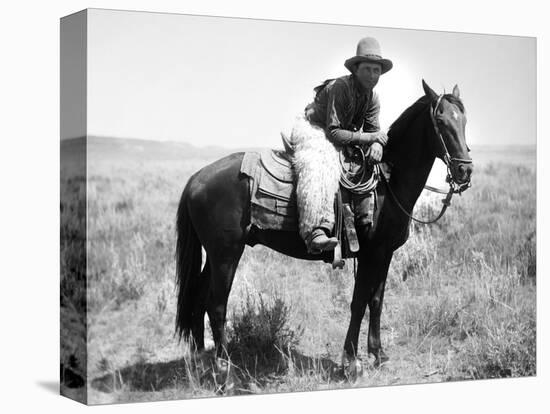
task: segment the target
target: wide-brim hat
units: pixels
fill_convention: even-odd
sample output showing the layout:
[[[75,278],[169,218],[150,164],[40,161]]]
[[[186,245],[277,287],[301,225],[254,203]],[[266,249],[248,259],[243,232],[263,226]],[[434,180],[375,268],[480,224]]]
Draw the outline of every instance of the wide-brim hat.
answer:
[[[382,57],[380,45],[376,39],[372,37],[365,37],[358,42],[356,56],[353,57],[346,60],[344,64],[349,71],[353,73],[353,66],[360,62],[366,62],[379,63],[381,66],[381,73],[383,74],[392,69],[393,65],[392,61]]]

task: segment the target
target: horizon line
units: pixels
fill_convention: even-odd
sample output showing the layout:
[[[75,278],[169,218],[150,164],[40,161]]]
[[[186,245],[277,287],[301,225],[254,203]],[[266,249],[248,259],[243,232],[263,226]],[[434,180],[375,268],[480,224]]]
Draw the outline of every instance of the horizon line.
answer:
[[[205,148],[214,147],[228,149],[257,148],[262,147],[261,145],[255,146],[226,146],[218,144],[198,145],[195,143],[187,141],[177,141],[168,139],[164,140],[139,137],[127,137],[103,135],[89,134],[85,136],[69,137],[61,138],[60,141],[74,140],[88,138],[96,138],[114,140],[128,140],[170,144],[183,144],[192,146],[198,148]],[[483,147],[491,147],[496,148],[501,147],[537,147],[537,142],[533,143],[499,144],[468,144],[472,147],[482,148]]]

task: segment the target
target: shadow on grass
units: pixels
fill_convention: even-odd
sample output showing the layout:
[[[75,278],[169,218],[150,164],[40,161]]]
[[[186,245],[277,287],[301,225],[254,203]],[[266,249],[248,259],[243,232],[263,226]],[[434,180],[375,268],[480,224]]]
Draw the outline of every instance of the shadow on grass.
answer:
[[[259,358],[255,355],[251,355],[244,357],[238,354],[233,356],[232,362],[236,367],[237,375],[243,380],[247,379],[252,380],[259,386],[264,386],[271,382],[276,378],[283,380],[289,376],[316,378],[323,381],[338,380],[342,380],[340,366],[331,359],[327,357],[312,357],[304,354],[296,350],[292,350],[289,354],[281,354],[268,360]]]
[[[291,355],[294,365],[304,372],[323,374],[323,380],[341,380],[341,366],[328,357],[309,357],[297,351],[293,351]]]
[[[155,362],[151,363],[140,361],[134,364],[118,370],[113,370],[100,377],[98,377],[92,380],[92,387],[99,391],[109,393],[117,391],[123,388],[130,391],[157,391],[168,388],[173,388],[186,379],[187,375],[185,368],[186,363],[185,358],[167,362]]]
[[[153,392],[165,389],[190,389],[215,390],[220,386],[217,382],[214,368],[215,364],[214,352],[210,350],[195,355],[190,358],[184,358],[167,362],[147,362],[141,361],[118,370],[113,370],[92,380],[92,387],[101,392],[112,393],[123,389],[127,391]],[[232,370],[235,383],[235,394],[246,394],[259,392],[273,384],[279,384],[289,381],[291,377],[308,377],[313,382],[319,381],[325,383],[332,381],[340,381],[344,379],[339,365],[327,357],[311,357],[293,350],[289,356],[280,353],[280,357],[266,360],[258,356],[249,355],[245,358],[241,355],[232,356]]]

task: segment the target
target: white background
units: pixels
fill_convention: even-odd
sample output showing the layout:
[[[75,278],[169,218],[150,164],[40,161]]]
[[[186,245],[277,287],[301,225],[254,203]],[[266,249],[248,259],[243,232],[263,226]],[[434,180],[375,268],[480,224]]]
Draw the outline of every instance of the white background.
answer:
[[[436,1],[315,1],[216,1],[122,0],[100,1],[60,0],[55,2],[13,1],[3,3],[0,9],[0,175],[1,179],[0,224],[0,307],[0,403],[2,412],[79,412],[84,406],[58,396],[55,384],[58,380],[59,218],[59,18],[87,7],[97,7],[350,24],[534,36],[538,36],[538,195],[537,199],[538,295],[538,378],[378,388],[262,396],[254,396],[123,405],[101,407],[102,412],[141,412],[161,409],[167,412],[280,412],[284,410],[317,412],[461,412],[542,412],[548,404],[549,367],[548,362],[548,283],[545,279],[547,220],[543,213],[547,198],[542,188],[547,181],[548,113],[548,15],[543,2],[527,1],[518,2],[461,0],[452,2]],[[510,56],[510,64],[518,67],[517,76],[522,76],[521,63]]]

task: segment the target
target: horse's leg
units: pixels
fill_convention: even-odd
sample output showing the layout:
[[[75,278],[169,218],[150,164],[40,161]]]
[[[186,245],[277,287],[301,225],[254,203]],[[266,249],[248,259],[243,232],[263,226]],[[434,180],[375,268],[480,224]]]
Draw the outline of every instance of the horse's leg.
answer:
[[[382,287],[385,283],[385,280],[391,257],[384,248],[381,247],[365,254],[360,254],[358,261],[358,268],[351,306],[351,315],[350,322],[344,345],[344,360],[356,360],[358,353],[358,341],[362,320],[366,311],[367,304],[371,303],[377,289],[382,281]],[[378,310],[381,311],[381,302]],[[373,330],[374,335],[377,330]]]
[[[203,325],[204,307],[208,315],[215,345],[216,365],[216,381],[222,384],[221,390],[227,390],[231,388],[225,331],[226,311],[230,291],[237,266],[244,249],[246,230],[249,223],[249,210],[250,200],[248,179],[240,174],[240,168],[243,158],[242,152],[230,155],[203,168],[191,177],[186,187],[190,220],[201,244],[207,254],[208,267],[202,272],[208,275],[206,286],[201,283],[199,291],[207,291],[205,307],[197,306],[198,311],[193,325],[200,335]]]
[[[342,357],[342,366],[345,374],[350,380],[354,381],[356,377],[362,375],[362,366],[360,361],[357,357],[358,351],[358,339],[362,320],[366,310],[367,302],[367,291],[368,287],[366,262],[364,258],[359,257],[356,277],[351,305],[351,316],[344,344],[344,349]]]
[[[239,244],[232,249],[228,247],[223,255],[209,256],[210,268],[210,287],[207,308],[208,315],[215,345],[216,380],[220,387],[217,391],[224,393],[231,392],[234,386],[229,355],[227,348],[227,341],[225,329],[227,306],[229,295],[237,267],[244,248],[244,244]]]
[[[358,338],[363,317],[365,313],[368,299],[368,287],[366,260],[359,256],[358,261],[358,265],[352,300],[350,307],[351,312],[351,316],[347,333],[344,344],[344,351],[347,357],[351,358],[355,358],[357,355]]]
[[[382,349],[380,334],[380,320],[382,311],[385,288],[387,277],[387,267],[385,272],[380,274],[381,277],[369,302],[369,319],[368,342],[368,353],[374,355],[375,359],[375,365],[380,365],[389,360],[389,358]]]
[[[237,244],[232,247],[227,247],[222,254],[211,257],[209,254],[210,268],[210,286],[207,310],[214,340],[217,358],[228,359],[227,348],[227,339],[225,333],[225,328],[227,304],[234,277],[239,261],[244,249],[244,244]]]

